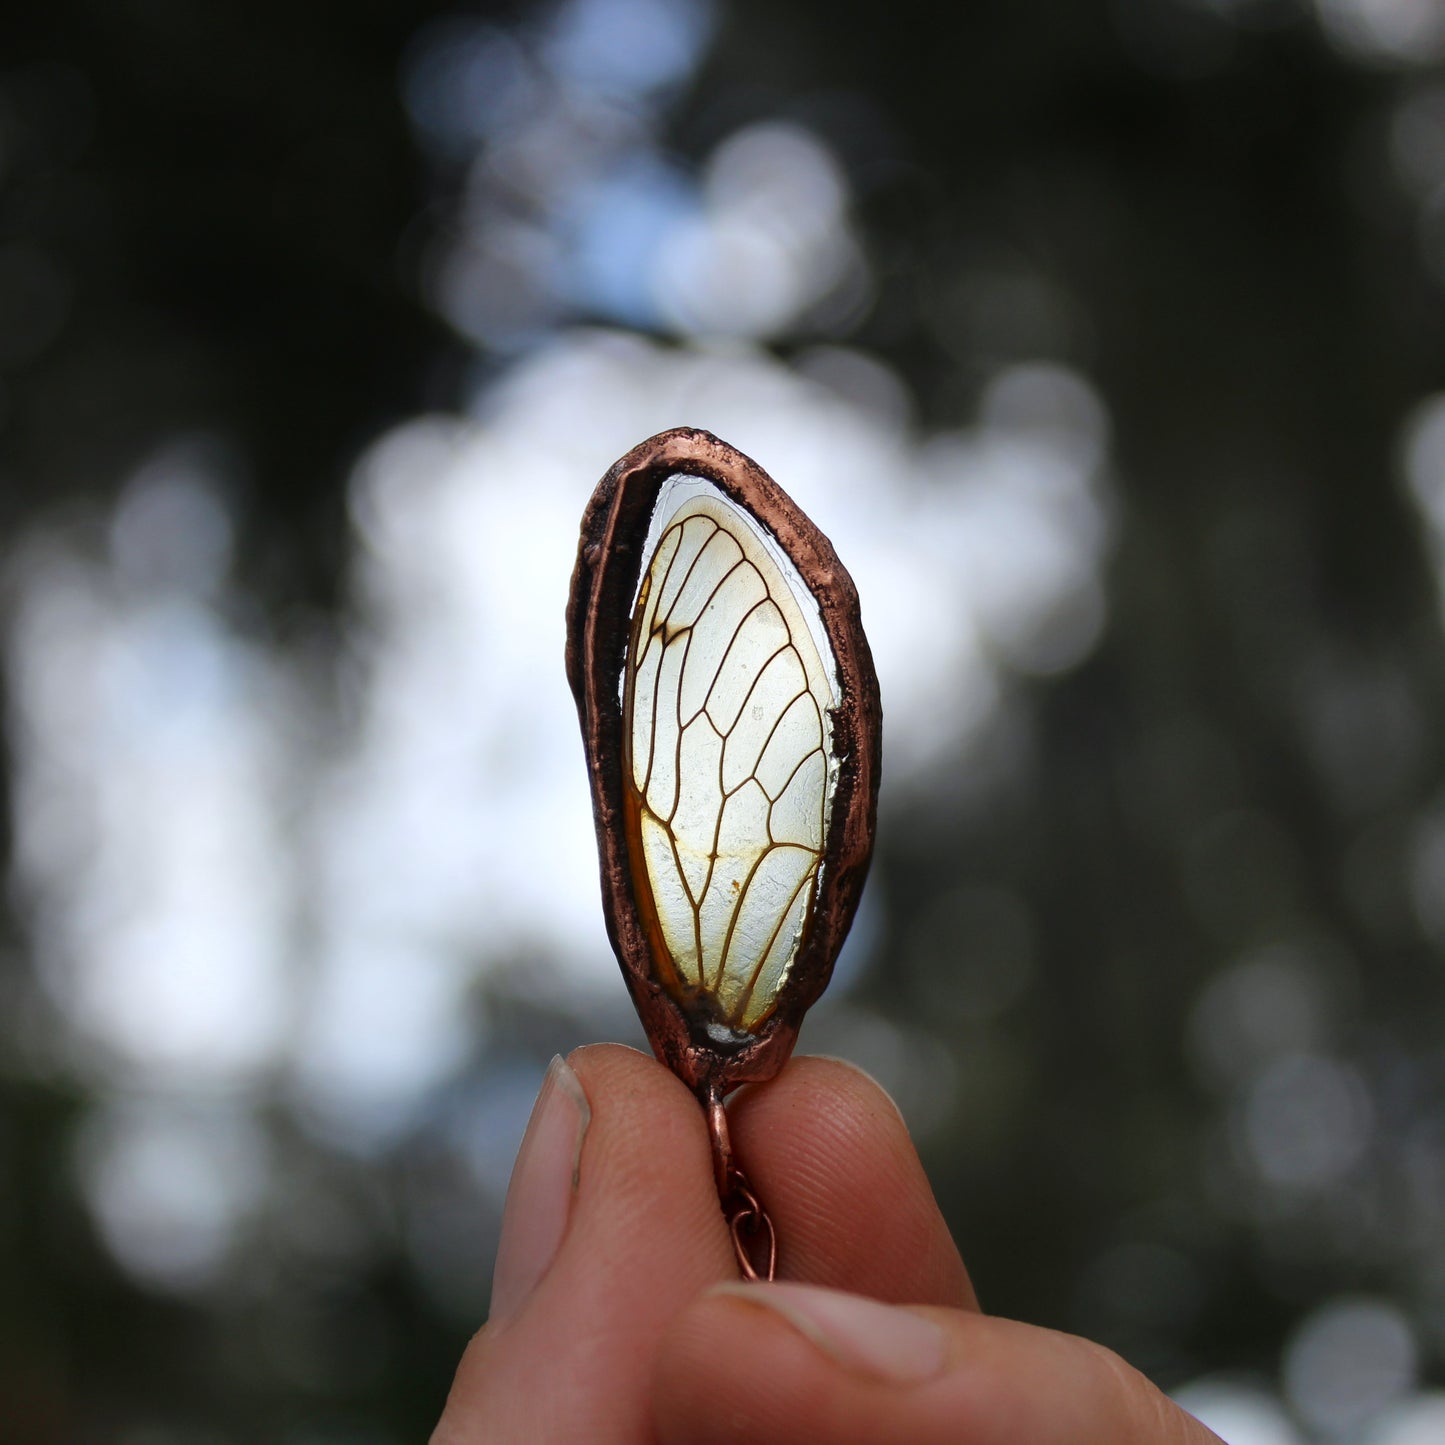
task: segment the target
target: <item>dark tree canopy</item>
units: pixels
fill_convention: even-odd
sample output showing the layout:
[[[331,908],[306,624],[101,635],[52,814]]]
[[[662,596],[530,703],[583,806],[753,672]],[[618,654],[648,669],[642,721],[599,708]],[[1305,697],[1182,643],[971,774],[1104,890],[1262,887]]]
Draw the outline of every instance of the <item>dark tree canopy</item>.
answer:
[[[602,1034],[637,1040],[620,979],[614,999],[577,1004],[545,939],[424,912],[436,894],[466,899],[466,838],[448,839],[434,789],[375,826],[422,816],[437,854],[420,880],[353,877],[347,822],[379,776],[406,785],[387,719],[406,716],[432,741],[462,796],[482,762],[502,777],[526,751],[516,692],[468,682],[448,598],[475,573],[481,587],[512,502],[541,505],[546,478],[510,472],[493,493],[446,478],[502,465],[526,415],[544,418],[549,446],[605,463],[646,434],[605,435],[627,395],[678,388],[693,410],[665,425],[833,406],[917,475],[877,479],[878,529],[970,497],[1051,516],[1057,576],[1021,613],[1019,533],[962,531],[956,579],[970,669],[936,681],[940,730],[914,776],[885,757],[882,824],[855,972],[802,1046],[852,1056],[897,1091],[987,1308],[1098,1337],[1170,1388],[1253,1375],[1305,1438],[1361,1439],[1373,1412],[1445,1383],[1445,32],[1429,6],[1190,0],[927,7],[575,0],[464,9],[383,1],[33,6],[9,19],[0,63],[0,619],[9,887],[0,909],[0,1402],[17,1440],[418,1439],[483,1314],[510,1152],[548,1054]],[[419,978],[465,977],[406,1105],[348,1101],[344,1004],[360,996],[330,963],[414,928]],[[251,888],[216,839],[248,818],[247,846],[306,895],[275,917],[277,970],[264,997],[291,1021],[247,1055],[244,1009],[216,1047],[244,1062],[193,1068],[185,1007],[213,1017],[185,942],[230,935]],[[1384,1351],[1386,1383],[1330,1395],[1319,1340]],[[377,701],[411,619],[451,662]],[[924,714],[894,695],[880,654],[886,736],[913,738]],[[578,468],[563,548],[600,467]],[[564,595],[487,604],[560,617]],[[224,727],[202,765],[187,717]],[[890,611],[859,579],[866,626]],[[919,573],[954,567],[916,539]]]

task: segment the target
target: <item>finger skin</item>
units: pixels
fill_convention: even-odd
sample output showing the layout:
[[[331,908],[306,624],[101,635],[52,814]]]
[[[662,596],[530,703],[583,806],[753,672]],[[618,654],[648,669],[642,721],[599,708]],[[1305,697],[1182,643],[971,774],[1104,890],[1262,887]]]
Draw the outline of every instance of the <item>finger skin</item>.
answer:
[[[667,1324],[683,1304],[711,1284],[735,1277],[731,1248],[715,1195],[707,1136],[697,1103],[681,1083],[652,1059],[617,1045],[579,1049],[569,1060],[587,1096],[592,1116],[578,1164],[576,1200],[559,1251],[531,1297],[502,1326],[488,1325],[472,1340],[461,1363],[432,1445],[537,1445],[566,1440],[598,1445],[637,1445],[646,1438],[650,1365]]]
[[[655,1436],[658,1445],[867,1445],[896,1441],[914,1445],[1220,1445],[1219,1439],[1112,1352],[1076,1337],[962,1310],[917,1309],[947,1332],[946,1363],[941,1374],[921,1384],[895,1385],[839,1363],[772,1311],[736,1297],[705,1297],[689,1306],[673,1324],[658,1356],[654,1386]]]
[[[774,1081],[744,1091],[729,1110],[730,1129],[740,1160],[774,1222],[779,1238],[779,1278],[833,1286],[889,1302],[978,1308],[973,1288],[896,1105],[875,1081],[857,1068],[831,1058],[794,1058]]]
[[[576,1198],[559,1252],[529,1300],[503,1326],[488,1325],[474,1338],[463,1359],[433,1445],[564,1440],[629,1445],[651,1442],[650,1368],[672,1319],[711,1285],[738,1278],[729,1237],[717,1200],[705,1117],[691,1093],[659,1063],[631,1050],[605,1044],[578,1050],[569,1060],[587,1097],[592,1116],[578,1165]],[[891,1301],[969,1305],[973,1292],[898,1112],[885,1093],[862,1072],[832,1060],[799,1059],[772,1081],[738,1098],[728,1111],[737,1154],[778,1227],[781,1276],[849,1287]]]

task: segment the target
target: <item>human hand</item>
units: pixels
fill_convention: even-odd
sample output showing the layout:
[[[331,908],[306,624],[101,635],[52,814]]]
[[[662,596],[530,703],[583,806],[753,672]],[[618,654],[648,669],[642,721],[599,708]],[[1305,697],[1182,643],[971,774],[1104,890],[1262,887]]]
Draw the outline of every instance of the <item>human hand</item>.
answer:
[[[654,1059],[617,1046],[600,1044],[553,1063],[532,1116],[507,1196],[489,1320],[463,1357],[432,1445],[653,1445],[858,1445],[894,1441],[917,1445],[1218,1445],[1218,1439],[1113,1353],[1080,1338],[983,1315],[897,1109],[871,1078],[827,1058],[797,1058],[770,1084],[745,1091],[728,1111],[734,1146],[779,1233],[783,1285],[741,1285],[716,1193],[706,1124],[692,1094]]]

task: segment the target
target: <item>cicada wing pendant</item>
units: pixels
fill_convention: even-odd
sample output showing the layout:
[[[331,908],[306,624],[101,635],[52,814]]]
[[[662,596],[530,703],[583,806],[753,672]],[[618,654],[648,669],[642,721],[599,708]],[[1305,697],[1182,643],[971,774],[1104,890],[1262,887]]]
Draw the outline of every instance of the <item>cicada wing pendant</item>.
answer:
[[[706,432],[680,428],[652,438],[621,459],[601,480],[586,511],[568,610],[568,669],[587,749],[609,934],[655,1051],[705,1100],[716,1100],[738,1083],[770,1077],[788,1059],[804,1012],[823,990],[852,920],[871,855],[879,769],[880,700],[853,584],[824,535],[755,463]]]

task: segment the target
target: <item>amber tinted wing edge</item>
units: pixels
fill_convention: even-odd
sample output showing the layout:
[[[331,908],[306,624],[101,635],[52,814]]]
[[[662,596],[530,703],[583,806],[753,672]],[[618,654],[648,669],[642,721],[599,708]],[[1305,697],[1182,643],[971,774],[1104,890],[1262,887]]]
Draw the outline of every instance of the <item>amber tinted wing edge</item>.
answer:
[[[826,537],[757,463],[706,431],[679,427],[643,441],[602,477],[585,511],[567,610],[567,673],[579,713],[592,793],[607,931],[655,1053],[699,1094],[772,1077],[788,1059],[805,1012],[823,991],[855,915],[872,854],[881,758],[881,706],[872,657],[862,626],[856,588]],[[679,473],[703,477],[751,514],[782,545],[813,594],[835,659],[840,696],[833,712],[833,744],[840,763],[813,921],[775,1010],[746,1045],[725,1052],[705,1038],[661,985],[651,941],[633,899],[624,819],[623,716],[618,687],[625,659],[631,613],[653,508],[664,482]]]

